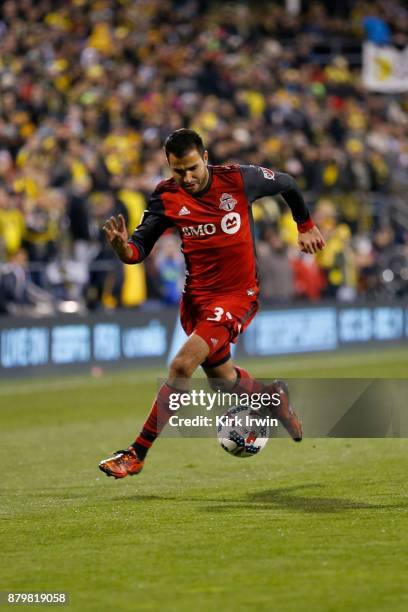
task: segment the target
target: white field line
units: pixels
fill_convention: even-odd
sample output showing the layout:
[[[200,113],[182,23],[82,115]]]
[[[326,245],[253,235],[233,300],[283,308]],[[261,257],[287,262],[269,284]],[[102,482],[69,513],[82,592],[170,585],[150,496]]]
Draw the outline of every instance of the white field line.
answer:
[[[139,371],[135,370],[130,374],[113,377],[110,373],[100,378],[86,377],[69,378],[62,380],[37,382],[4,384],[0,383],[0,397],[27,394],[38,392],[51,392],[75,389],[88,386],[105,387],[124,384],[129,385],[136,385],[141,382],[152,382],[164,378],[158,375],[159,368],[155,371]],[[270,361],[264,363],[257,361],[255,365],[257,376],[261,373],[268,374],[268,377],[274,376],[274,370],[280,376],[284,375],[285,371],[292,372],[296,370],[304,372],[310,371],[312,373],[321,368],[329,370],[344,366],[356,366],[376,363],[379,359],[379,354],[374,352],[370,354],[336,354],[332,361],[330,353],[320,358],[310,355],[310,361],[306,361],[305,356],[301,359],[289,359],[281,360],[271,357]],[[399,355],[394,352],[389,354],[385,352],[381,354],[381,361],[390,363],[401,360],[403,354]],[[245,362],[250,364],[250,360]]]

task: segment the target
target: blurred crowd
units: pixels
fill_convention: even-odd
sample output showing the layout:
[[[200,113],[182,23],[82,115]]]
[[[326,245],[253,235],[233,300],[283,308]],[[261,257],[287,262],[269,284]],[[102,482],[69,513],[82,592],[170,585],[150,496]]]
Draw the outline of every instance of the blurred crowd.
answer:
[[[327,249],[315,258],[296,251],[296,229],[282,200],[265,198],[254,205],[262,295],[270,303],[328,298],[343,300],[403,297],[408,293],[408,234],[406,194],[408,187],[408,95],[374,94],[361,86],[361,44],[366,39],[403,48],[408,44],[408,10],[397,0],[373,2],[306,2],[299,13],[288,11],[284,2],[208,2],[201,0],[5,0],[0,9],[0,312],[43,314],[53,312],[178,303],[183,284],[184,269],[177,236],[165,233],[144,265],[123,267],[106,244],[101,228],[106,217],[122,212],[131,231],[138,223],[150,192],[169,173],[161,147],[165,137],[176,128],[191,127],[200,133],[208,147],[212,163],[237,162],[259,164],[286,171],[296,178],[327,241]]]

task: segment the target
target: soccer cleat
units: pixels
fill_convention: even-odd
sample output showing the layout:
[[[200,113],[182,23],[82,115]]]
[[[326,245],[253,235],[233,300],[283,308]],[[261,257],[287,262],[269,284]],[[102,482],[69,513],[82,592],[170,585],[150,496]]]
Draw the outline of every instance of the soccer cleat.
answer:
[[[268,386],[268,390],[272,396],[273,393],[278,393],[280,397],[280,405],[271,407],[272,416],[278,419],[288,432],[295,442],[300,442],[302,439],[302,427],[290,403],[288,387],[284,381],[280,380],[275,380],[272,384]]]
[[[140,473],[144,465],[144,461],[140,460],[137,455],[135,450],[131,447],[125,450],[120,450],[115,452],[113,457],[104,460],[99,463],[99,469],[109,476],[113,476],[116,479],[125,477],[129,475],[134,475]]]

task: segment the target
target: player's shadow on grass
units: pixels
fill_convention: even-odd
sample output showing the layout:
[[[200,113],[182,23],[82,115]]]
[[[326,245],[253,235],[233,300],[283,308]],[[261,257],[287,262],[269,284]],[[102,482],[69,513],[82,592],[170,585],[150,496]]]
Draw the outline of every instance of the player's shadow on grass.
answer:
[[[408,508],[408,501],[391,504],[378,504],[341,498],[325,497],[310,495],[299,495],[298,492],[309,489],[321,489],[325,486],[321,484],[306,484],[302,485],[254,492],[246,494],[245,497],[227,497],[211,498],[199,496],[195,497],[150,495],[137,495],[129,497],[122,497],[114,498],[118,501],[152,501],[191,502],[199,504],[205,503],[210,505],[200,506],[202,511],[212,513],[230,512],[231,510],[260,509],[286,509],[308,513],[336,513],[349,510],[379,510],[402,509]]]
[[[392,504],[378,504],[341,498],[323,497],[300,495],[296,492],[300,490],[322,488],[322,484],[308,484],[304,485],[283,488],[260,491],[248,494],[242,499],[237,498],[235,503],[231,503],[232,500],[227,500],[227,504],[219,499],[217,506],[206,506],[203,510],[209,512],[218,512],[229,511],[234,508],[245,509],[253,509],[257,507],[261,509],[286,509],[309,513],[334,513],[349,510],[369,510],[400,509],[408,507],[408,503],[404,502]]]

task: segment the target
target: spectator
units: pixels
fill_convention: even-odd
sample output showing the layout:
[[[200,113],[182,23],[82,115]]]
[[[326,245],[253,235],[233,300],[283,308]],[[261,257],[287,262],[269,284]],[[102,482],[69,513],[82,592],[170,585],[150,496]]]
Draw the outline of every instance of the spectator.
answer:
[[[33,283],[30,279],[27,254],[24,249],[19,249],[10,258],[8,263],[0,265],[0,313],[34,316],[55,314],[55,301],[52,295],[42,289]]]
[[[162,240],[159,251],[155,259],[157,271],[157,280],[159,287],[161,301],[166,305],[178,305],[179,303],[183,287],[184,267],[184,260],[180,250],[180,241],[173,235],[168,235]]]
[[[391,42],[391,31],[389,25],[381,16],[381,10],[375,6],[367,6],[367,13],[363,20],[363,25],[367,40],[378,45],[389,45]]]
[[[11,256],[19,250],[21,246],[25,229],[25,223],[24,216],[18,206],[17,202],[17,198],[14,194],[7,192],[6,188],[0,186],[0,258],[6,259],[7,256]]]
[[[95,247],[95,255],[92,261],[89,283],[86,289],[86,297],[87,305],[90,310],[95,310],[102,306],[111,308],[122,304],[122,290],[124,279],[123,266],[106,241],[102,228],[103,224],[108,217],[122,214],[128,223],[128,214],[125,206],[113,197],[110,192],[95,194],[92,201],[91,231]]]
[[[295,293],[294,280],[294,273],[288,255],[288,247],[284,242],[280,233],[276,227],[269,227],[265,232],[263,239],[259,241],[257,245],[258,265],[258,272],[261,284],[261,295],[263,300],[267,303],[277,303],[288,302],[293,298]]]

